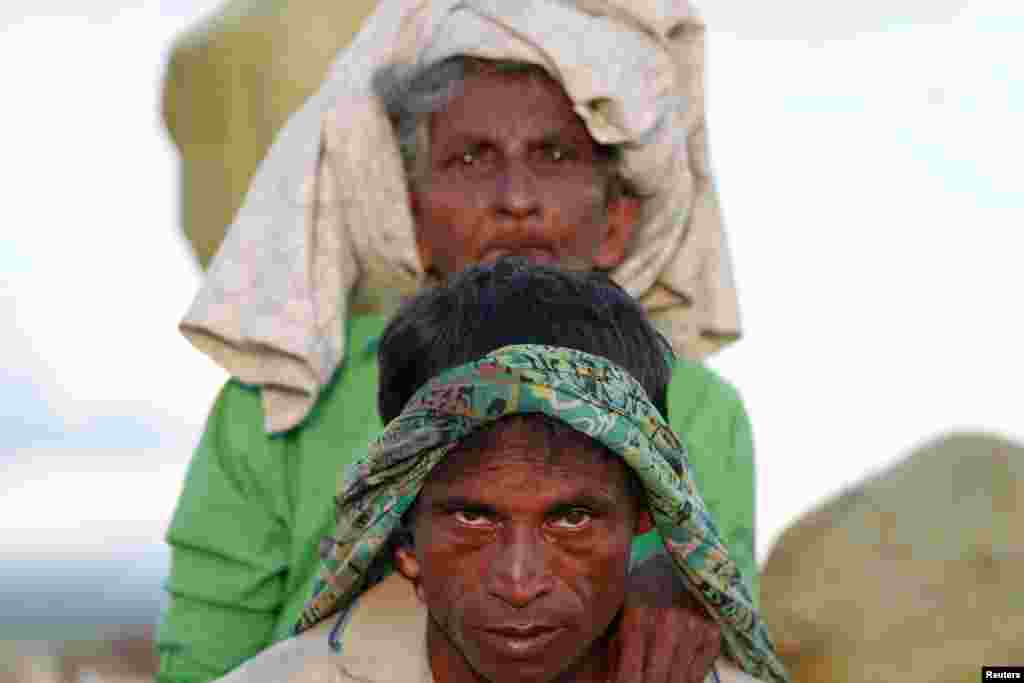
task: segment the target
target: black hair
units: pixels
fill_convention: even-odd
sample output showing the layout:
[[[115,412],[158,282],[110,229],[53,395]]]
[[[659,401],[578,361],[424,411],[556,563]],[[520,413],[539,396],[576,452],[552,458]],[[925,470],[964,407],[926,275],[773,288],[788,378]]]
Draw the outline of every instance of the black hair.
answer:
[[[494,350],[510,344],[543,344],[577,349],[610,359],[637,379],[661,414],[667,417],[667,391],[671,376],[673,356],[671,346],[650,322],[640,304],[602,272],[594,270],[565,270],[554,266],[534,265],[523,259],[513,257],[467,268],[441,285],[421,293],[403,305],[385,329],[378,350],[380,372],[378,409],[385,424],[396,417],[419,387],[444,370],[476,360]]]

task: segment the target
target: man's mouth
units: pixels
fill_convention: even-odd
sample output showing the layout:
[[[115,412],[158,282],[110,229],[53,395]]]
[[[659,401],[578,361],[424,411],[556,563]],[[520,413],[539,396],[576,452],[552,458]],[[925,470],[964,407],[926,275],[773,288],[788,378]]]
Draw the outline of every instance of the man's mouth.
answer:
[[[536,625],[509,625],[484,629],[483,633],[491,646],[503,655],[514,659],[535,657],[554,640],[559,636],[564,629],[556,626]]]

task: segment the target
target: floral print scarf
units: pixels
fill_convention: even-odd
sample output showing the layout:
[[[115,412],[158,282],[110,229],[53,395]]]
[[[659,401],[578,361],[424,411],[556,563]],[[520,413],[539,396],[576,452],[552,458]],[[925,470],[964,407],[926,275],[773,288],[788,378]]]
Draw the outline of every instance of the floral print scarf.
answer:
[[[338,498],[337,536],[322,549],[324,564],[314,597],[309,601],[295,629],[297,634],[350,605],[369,586],[376,560],[416,498],[429,472],[469,434],[509,415],[539,413],[555,418],[603,444],[633,469],[645,488],[649,510],[666,549],[690,590],[722,628],[725,653],[752,676],[773,681],[789,680],[737,567],[730,558],[692,478],[685,448],[638,382],[624,370],[604,358],[573,349],[536,345],[517,345],[501,348],[474,362],[444,372],[421,387],[404,408],[345,475]]]

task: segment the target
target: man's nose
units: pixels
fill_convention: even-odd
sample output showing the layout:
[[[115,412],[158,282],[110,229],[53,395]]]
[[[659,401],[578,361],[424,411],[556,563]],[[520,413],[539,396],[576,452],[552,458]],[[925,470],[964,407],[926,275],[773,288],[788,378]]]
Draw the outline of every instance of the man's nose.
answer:
[[[518,159],[514,159],[507,162],[499,175],[498,182],[498,194],[497,201],[499,211],[509,216],[517,218],[523,218],[538,212],[540,207],[537,178],[527,162]]]
[[[513,607],[522,608],[550,592],[553,586],[553,579],[548,564],[542,540],[536,537],[534,530],[508,530],[502,542],[502,546],[493,559],[489,568],[488,589],[490,593]]]

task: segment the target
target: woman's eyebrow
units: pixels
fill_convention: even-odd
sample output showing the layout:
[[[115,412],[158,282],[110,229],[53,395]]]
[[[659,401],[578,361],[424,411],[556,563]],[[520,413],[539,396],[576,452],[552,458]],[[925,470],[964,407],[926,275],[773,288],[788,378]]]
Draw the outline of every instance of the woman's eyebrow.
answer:
[[[537,145],[570,144],[594,144],[592,139],[587,136],[580,135],[570,127],[566,125],[559,125],[544,132],[536,137],[532,142]]]
[[[491,136],[481,132],[465,131],[450,135],[446,139],[439,141],[445,146],[450,146],[482,144],[487,143],[491,141]]]

